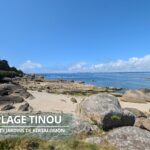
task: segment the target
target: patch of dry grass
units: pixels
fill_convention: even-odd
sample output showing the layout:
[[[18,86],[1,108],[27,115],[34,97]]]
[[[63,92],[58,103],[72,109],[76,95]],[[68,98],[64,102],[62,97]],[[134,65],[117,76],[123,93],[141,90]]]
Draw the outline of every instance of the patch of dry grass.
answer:
[[[30,138],[32,139],[26,138],[15,138],[11,139],[11,138],[9,139],[1,140],[0,143],[0,150],[115,150],[114,148],[108,145],[109,146],[102,146],[91,144],[89,144],[75,138],[71,138],[63,140],[48,141],[38,140],[40,139],[36,139]]]

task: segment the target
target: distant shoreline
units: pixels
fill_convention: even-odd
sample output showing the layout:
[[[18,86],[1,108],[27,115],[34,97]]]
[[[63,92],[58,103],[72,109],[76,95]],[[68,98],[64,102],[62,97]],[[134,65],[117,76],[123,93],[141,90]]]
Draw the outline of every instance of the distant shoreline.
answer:
[[[87,84],[94,85],[100,87],[115,87],[131,89],[137,89],[146,88],[150,88],[150,82],[149,78],[150,76],[150,72],[113,72],[114,73],[109,72],[105,73],[104,72],[102,73],[47,73],[37,74],[45,77],[45,79],[51,80],[56,79],[73,80],[82,81],[86,83]]]

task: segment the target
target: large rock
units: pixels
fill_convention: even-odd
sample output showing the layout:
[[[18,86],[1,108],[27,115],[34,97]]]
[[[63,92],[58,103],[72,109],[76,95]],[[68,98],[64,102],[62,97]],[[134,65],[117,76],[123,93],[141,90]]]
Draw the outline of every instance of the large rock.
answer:
[[[109,144],[115,147],[119,150],[150,150],[150,132],[147,131],[136,127],[120,127],[122,128],[113,129],[115,130],[111,131],[103,137],[97,137],[87,138],[85,141],[89,143],[95,144],[99,144],[101,145],[105,143],[105,144]]]
[[[3,83],[11,83],[12,82],[12,78],[6,77],[5,77],[1,79],[0,82]]]
[[[29,111],[30,110],[30,106],[29,103],[26,103],[22,105],[17,109],[20,111]]]
[[[143,103],[150,102],[150,89],[143,89],[139,90],[130,90],[125,93],[122,97],[121,100],[126,102],[139,103]]]
[[[146,118],[148,119],[143,120],[142,124],[142,128],[147,130],[150,131],[150,118]]]
[[[9,104],[20,103],[24,101],[25,100],[21,97],[17,96],[0,96],[0,105]]]
[[[0,84],[0,96],[2,96],[7,95],[12,93],[12,91],[16,89],[15,85],[11,84],[5,84],[7,83],[3,84]]]
[[[77,102],[76,98],[71,97],[73,98],[69,99],[72,101],[70,102],[76,103],[77,103]]]
[[[26,91],[28,90],[19,85],[15,84],[10,84],[12,83],[8,84],[4,83],[6,84],[0,84],[0,96],[8,95],[12,94],[10,95],[19,96],[20,96],[24,98],[29,98],[33,96],[28,92]]]
[[[147,116],[141,111],[135,108],[125,108],[122,110],[127,110],[133,113],[136,117],[136,118],[145,117],[146,119]]]
[[[4,90],[5,89],[0,89],[0,96],[4,96],[8,95],[8,91]]]
[[[44,76],[36,76],[34,80],[37,82],[44,82]]]
[[[12,105],[6,105],[0,109],[2,110],[0,111],[4,111],[9,110],[16,108]]]
[[[117,98],[111,95],[107,94],[96,94],[98,95],[93,95],[89,97],[84,100],[77,106],[77,110],[76,111],[79,116],[84,119],[89,120],[93,122],[101,127],[105,130],[107,130],[115,127],[124,126],[130,126],[134,125],[135,120],[135,116],[130,112],[126,110],[124,111],[122,110],[118,100]]]
[[[146,130],[150,131],[150,118],[137,118],[135,122],[135,126]]]
[[[18,89],[17,85],[10,83],[3,83],[5,84],[0,84],[0,90],[8,90],[6,91],[11,92],[17,89]]]
[[[100,131],[99,130],[99,128],[95,125],[92,124],[87,121],[81,119],[77,117],[73,117],[71,123],[68,125],[70,126],[72,131],[73,131],[73,135],[78,135],[82,134],[87,136],[92,134],[92,133]]]

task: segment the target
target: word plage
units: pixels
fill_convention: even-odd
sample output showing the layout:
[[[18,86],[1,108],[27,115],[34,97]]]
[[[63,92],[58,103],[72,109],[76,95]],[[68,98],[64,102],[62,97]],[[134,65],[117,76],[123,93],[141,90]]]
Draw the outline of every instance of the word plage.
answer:
[[[40,116],[39,114],[39,116],[33,115],[26,116],[22,115],[17,115],[15,116],[0,116],[1,125],[2,124],[21,124],[19,125],[24,124],[28,124],[26,123],[34,124],[38,124],[36,125],[41,124],[61,124],[62,120],[62,116],[60,115],[57,116],[57,115]]]

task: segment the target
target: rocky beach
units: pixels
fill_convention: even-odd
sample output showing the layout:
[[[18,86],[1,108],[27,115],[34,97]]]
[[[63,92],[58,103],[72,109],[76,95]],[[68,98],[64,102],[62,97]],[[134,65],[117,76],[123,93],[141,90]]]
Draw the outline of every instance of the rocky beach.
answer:
[[[48,133],[44,135],[40,133],[20,135],[14,133],[12,134],[1,134],[0,139],[1,140],[0,147],[4,146],[6,150],[11,148],[6,146],[8,141],[10,141],[11,145],[14,149],[19,150],[18,145],[21,149],[44,149],[57,150],[85,149],[94,150],[145,150],[149,150],[150,144],[150,89],[137,89],[133,90],[113,87],[99,87],[87,84],[82,81],[58,79],[49,80],[44,78],[44,76],[34,74],[30,75],[26,74],[17,74],[18,71],[13,74],[9,71],[11,69],[8,65],[8,70],[2,71],[0,81],[0,111],[2,118],[7,123],[11,122],[16,115],[33,115],[37,114],[42,116],[47,115],[47,113],[63,114],[65,118],[64,124],[66,122],[70,130],[68,136],[64,135],[61,137],[55,137],[56,142],[55,143],[52,135]],[[14,116],[10,121],[5,118],[10,115],[10,114]],[[65,141],[71,138],[72,145],[70,145]],[[34,130],[43,131],[43,129],[39,129],[35,124]],[[32,140],[28,137],[36,138],[40,141]],[[22,139],[17,146],[18,138]],[[21,144],[24,139],[26,144]],[[56,143],[62,141],[61,144]],[[1,124],[1,131],[3,127]],[[126,92],[119,92],[124,91]]]
[[[0,89],[0,106],[1,114],[18,113],[44,113],[48,112],[59,113],[72,114],[74,119],[74,124],[69,126],[74,126],[74,135],[78,136],[86,143],[106,146],[105,140],[108,142],[110,147],[114,149],[125,150],[129,149],[136,150],[149,150],[150,144],[149,142],[150,138],[150,89],[132,90],[127,90],[124,94],[118,93],[123,88],[118,88],[112,87],[102,88],[91,85],[87,85],[81,81],[57,80],[46,80],[43,76],[35,75],[25,75],[22,77],[17,77],[11,78],[5,77],[1,80]],[[80,135],[84,133],[85,134],[84,138]],[[99,135],[99,131],[104,132]],[[92,132],[96,132],[94,136]],[[117,139],[117,136],[122,138]],[[130,145],[126,144],[130,142]],[[132,140],[130,139],[132,136]]]
[[[108,87],[104,88],[86,84],[81,81],[77,81],[71,80],[73,81],[65,80],[48,80],[44,79],[44,77],[37,75],[26,75],[22,77],[10,78],[4,78],[0,86],[1,101],[1,111],[4,111],[7,107],[3,105],[10,104],[8,105],[13,104],[13,107],[8,108],[8,111],[15,111],[15,112],[19,111],[19,108],[20,104],[28,103],[32,109],[31,108],[28,110],[47,112],[47,111],[58,112],[56,111],[67,113],[71,113],[75,114],[75,110],[77,105],[84,99],[92,95],[97,94],[103,93],[112,95],[115,97],[117,97],[120,104],[122,108],[130,108],[137,109],[141,111],[146,114],[150,114],[150,90],[148,89],[134,90],[126,90],[125,94],[118,92],[124,89],[122,88]],[[41,105],[42,102],[42,107]]]
[[[0,104],[0,150],[150,150],[150,41],[150,1],[132,0],[93,0],[34,0],[0,0]]]

